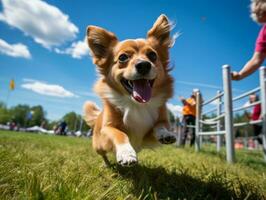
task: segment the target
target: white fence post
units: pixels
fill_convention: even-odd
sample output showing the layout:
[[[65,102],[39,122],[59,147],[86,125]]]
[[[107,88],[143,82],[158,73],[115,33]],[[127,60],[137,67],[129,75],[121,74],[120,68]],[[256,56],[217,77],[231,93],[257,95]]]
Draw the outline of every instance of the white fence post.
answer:
[[[195,130],[195,149],[197,153],[200,149],[200,135],[199,137],[200,127],[201,111],[201,96],[200,92],[197,92],[196,97],[196,113]]]
[[[265,67],[261,67],[260,70],[260,79],[261,95],[261,99],[262,113],[262,117],[263,135],[262,133],[263,141],[263,149],[264,159],[266,162],[266,81],[265,83],[266,75],[266,69]]]
[[[217,152],[220,152],[222,144],[222,135],[219,134],[219,136],[218,134],[216,138],[217,142]],[[221,102],[222,104],[221,99],[223,97],[219,97],[217,100],[217,117],[221,115],[221,109],[222,105]],[[220,118],[217,122],[217,131],[220,132],[221,130],[221,120]],[[217,95],[220,95],[221,93],[221,92],[219,89],[217,92]]]
[[[178,118],[177,116],[175,120],[176,124],[176,129],[177,137],[176,146],[180,146],[181,145],[182,135],[182,130],[183,132],[182,127],[180,120],[179,116]]]
[[[230,66],[228,65],[224,65],[223,68],[223,79],[224,97],[225,117],[225,121],[226,141],[226,158],[228,163],[234,163],[235,161],[235,155],[234,142],[233,123],[233,114],[232,96],[231,77],[231,73]]]
[[[203,144],[203,137],[201,134],[199,137],[199,147],[201,148]],[[199,128],[199,132],[202,132],[202,129],[203,125],[204,124],[200,123]]]

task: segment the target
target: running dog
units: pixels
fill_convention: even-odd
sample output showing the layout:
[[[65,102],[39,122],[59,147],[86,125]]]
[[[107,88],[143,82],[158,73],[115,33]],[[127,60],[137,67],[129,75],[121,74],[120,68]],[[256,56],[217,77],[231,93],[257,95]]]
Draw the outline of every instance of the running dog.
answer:
[[[87,31],[87,40],[94,63],[97,67],[100,77],[96,83],[94,89],[97,94],[101,97],[103,104],[103,109],[101,112],[93,102],[86,102],[84,105],[84,118],[89,126],[93,127],[93,147],[103,158],[106,164],[110,164],[106,155],[109,152],[115,152],[117,161],[121,166],[130,166],[137,163],[137,156],[136,152],[140,151],[142,147],[150,147],[158,143],[167,144],[174,143],[176,140],[175,135],[169,132],[168,113],[166,106],[166,101],[173,95],[173,79],[169,74],[169,49],[174,41],[170,36],[171,25],[168,19],[165,15],[161,15],[156,21],[151,29],[148,31],[146,39],[140,39],[119,41],[114,34],[102,28],[95,26],[88,26]]]

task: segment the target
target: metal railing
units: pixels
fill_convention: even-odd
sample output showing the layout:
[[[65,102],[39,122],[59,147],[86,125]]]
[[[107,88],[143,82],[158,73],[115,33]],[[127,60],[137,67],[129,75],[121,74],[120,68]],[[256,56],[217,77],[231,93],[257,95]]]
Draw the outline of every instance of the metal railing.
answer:
[[[222,144],[222,138],[225,134],[226,150],[226,156],[227,162],[231,163],[235,163],[234,133],[234,127],[238,127],[261,123],[263,128],[263,149],[264,159],[266,162],[266,68],[261,66],[260,71],[260,86],[256,88],[246,92],[236,97],[232,98],[232,89],[231,70],[229,65],[223,65],[223,92],[217,91],[216,96],[204,102],[205,103],[200,102],[201,94],[197,92],[196,102],[197,100],[197,110],[195,127],[196,131],[195,148],[196,152],[200,150],[201,146],[202,137],[207,135],[209,136],[213,135],[217,137],[217,151],[219,152],[221,148]],[[261,103],[262,111],[262,120],[238,123],[233,124],[233,113],[241,111],[253,107]],[[233,102],[237,101],[257,92],[260,92],[261,100],[257,102],[233,109]],[[202,125],[214,125],[216,124],[216,131],[210,131],[206,132],[202,131]],[[209,110],[206,112],[202,112],[203,107],[214,102],[216,103],[216,108]],[[216,116],[211,119],[203,120],[203,115],[217,112],[216,113]],[[224,130],[221,130],[222,122],[223,122]],[[222,112],[222,107],[224,108],[224,112]],[[224,123],[222,120],[224,118]]]

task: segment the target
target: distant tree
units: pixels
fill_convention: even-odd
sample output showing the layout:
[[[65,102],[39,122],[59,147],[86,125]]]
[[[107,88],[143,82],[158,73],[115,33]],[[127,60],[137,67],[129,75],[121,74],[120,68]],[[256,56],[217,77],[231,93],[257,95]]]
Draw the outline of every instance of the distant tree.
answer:
[[[78,115],[74,112],[70,112],[68,113],[63,116],[63,120],[67,123],[68,129],[68,130],[72,131],[76,131],[77,130],[78,120],[79,122]]]
[[[32,114],[32,116],[30,120],[29,121],[29,126],[35,126],[35,125],[39,126],[43,125],[41,124],[46,121],[45,116],[46,114],[42,106],[38,105],[38,106],[31,107],[30,111]]]
[[[44,128],[51,130],[61,122],[59,121],[50,121],[46,119],[46,113],[41,105],[39,105],[31,107],[28,105],[22,105],[20,104],[9,109],[6,106],[3,102],[0,102],[0,124],[5,124],[8,122],[14,122],[22,127],[36,126],[40,126],[44,125]],[[69,112],[63,116],[62,120],[63,120],[67,123],[69,131],[76,131],[81,129],[83,133],[84,132],[87,132],[90,128],[83,119],[82,116],[74,112]]]
[[[0,102],[0,110],[2,108],[6,108],[6,105],[2,102]]]
[[[45,128],[49,130],[53,130],[55,126],[56,127],[59,123],[59,121],[52,121],[46,120],[46,124]]]
[[[0,124],[5,124],[11,120],[11,115],[9,109],[7,109],[6,105],[2,102],[0,102]]]
[[[28,115],[31,110],[29,106],[27,105],[22,105],[20,104],[16,106],[11,108],[10,110],[11,116],[11,120],[18,124],[22,125],[20,126],[26,126],[27,128],[29,120],[27,116],[28,116]]]
[[[208,125],[204,124],[202,127],[203,132],[207,132],[212,131],[214,130],[214,126],[212,125]],[[203,115],[202,118],[204,120],[206,120],[214,118],[217,116],[216,114],[212,114],[208,116],[207,115]]]
[[[83,118],[82,128],[81,126],[82,133],[83,132],[87,132],[91,129],[87,124]]]
[[[82,116],[72,111],[68,113],[63,116],[63,120],[67,123],[68,127],[69,130],[72,131],[77,131],[81,129],[82,132],[87,132],[90,128],[83,119]],[[81,121],[82,119],[82,123]],[[80,127],[81,126],[83,127]]]
[[[252,127],[250,126],[244,126],[240,127],[234,128],[236,136],[237,137],[242,137],[246,134],[244,133],[248,133],[248,135],[252,135]],[[247,112],[241,112],[243,113],[238,113],[234,115],[233,123],[238,123],[247,122],[249,121],[249,117],[247,117],[251,114]],[[216,126],[213,126],[213,128],[209,125],[204,125],[203,127],[203,131],[214,131],[216,128]],[[210,118],[215,118],[216,116],[217,115],[213,114],[209,116],[203,116],[203,120],[212,119]],[[220,121],[221,127],[221,129],[224,130],[224,118],[221,118],[221,123]]]
[[[248,126],[244,126],[235,128],[235,132],[237,133],[236,135],[237,137],[241,136],[241,137],[245,136],[245,132],[246,134],[247,132],[250,137],[253,133],[252,128],[249,124]],[[248,121],[250,121],[249,117],[250,113],[246,111],[240,114],[239,113],[235,114],[234,119],[234,123],[250,122]]]

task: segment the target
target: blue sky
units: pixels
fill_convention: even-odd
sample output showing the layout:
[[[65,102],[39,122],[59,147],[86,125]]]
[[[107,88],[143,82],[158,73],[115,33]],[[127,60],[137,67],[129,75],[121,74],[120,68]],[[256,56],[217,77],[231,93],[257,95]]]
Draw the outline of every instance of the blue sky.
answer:
[[[95,25],[103,27],[115,33],[120,40],[131,38],[144,38],[158,16],[163,13],[167,15],[171,21],[175,22],[176,26],[172,33],[181,32],[180,36],[171,50],[171,64],[175,67],[171,73],[175,79],[175,95],[168,103],[175,105],[182,105],[178,98],[179,94],[188,98],[193,88],[200,88],[205,100],[216,94],[217,89],[222,86],[221,65],[230,64],[234,70],[239,70],[253,54],[254,45],[260,26],[252,21],[249,15],[249,0],[196,0],[192,1],[182,0],[160,0],[154,1],[150,0],[138,1],[89,1],[73,0],[61,1],[51,0],[47,1],[31,0],[0,0],[0,100],[8,103],[9,107],[17,104],[42,105],[46,111],[49,119],[59,119],[66,113],[70,111],[82,113],[82,105],[87,100],[94,101],[101,105],[100,100],[92,91],[92,87],[97,77],[94,66],[89,56],[87,47],[84,41],[87,25]],[[258,71],[255,74],[240,82],[233,82],[234,96],[259,85]],[[16,84],[15,90],[11,92],[7,101],[9,80],[13,78]]]

